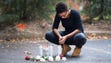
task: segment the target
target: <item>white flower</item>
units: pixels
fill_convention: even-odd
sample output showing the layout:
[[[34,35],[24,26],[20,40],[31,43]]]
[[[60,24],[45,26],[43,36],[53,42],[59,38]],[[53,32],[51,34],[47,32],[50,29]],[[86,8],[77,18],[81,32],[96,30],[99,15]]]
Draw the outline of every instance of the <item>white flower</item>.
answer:
[[[29,55],[33,54],[32,53],[28,51],[24,51],[25,54]]]
[[[48,56],[43,56],[44,59],[48,59]]]
[[[51,56],[49,56],[48,60],[50,61],[54,61],[54,58]]]
[[[36,60],[40,60],[41,56],[37,55],[35,58]]]
[[[62,60],[65,61],[68,59],[66,57],[62,57]]]
[[[59,55],[55,57],[55,61],[60,61],[60,59],[61,59]]]
[[[42,62],[45,62],[45,59],[44,58],[40,58],[41,63]]]
[[[34,61],[34,57],[32,56],[30,56],[30,60],[33,61]]]

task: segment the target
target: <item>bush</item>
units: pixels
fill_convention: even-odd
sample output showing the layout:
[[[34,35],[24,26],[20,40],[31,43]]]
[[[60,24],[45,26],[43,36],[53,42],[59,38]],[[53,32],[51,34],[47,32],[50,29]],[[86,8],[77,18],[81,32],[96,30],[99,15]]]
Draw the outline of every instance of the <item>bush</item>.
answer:
[[[53,13],[50,11],[54,11],[54,7],[56,2],[59,1],[64,1],[62,0],[0,0],[0,23],[4,23],[3,22],[7,23],[11,23],[16,22],[21,20],[25,21],[35,19],[39,20],[44,19],[49,19],[49,14]]]
[[[96,20],[102,20],[106,19],[104,20],[109,19],[110,21],[111,17],[111,3],[110,5],[111,1],[111,0],[83,0],[87,3],[86,4],[84,8],[85,15],[86,13],[91,19],[95,18],[99,18]]]

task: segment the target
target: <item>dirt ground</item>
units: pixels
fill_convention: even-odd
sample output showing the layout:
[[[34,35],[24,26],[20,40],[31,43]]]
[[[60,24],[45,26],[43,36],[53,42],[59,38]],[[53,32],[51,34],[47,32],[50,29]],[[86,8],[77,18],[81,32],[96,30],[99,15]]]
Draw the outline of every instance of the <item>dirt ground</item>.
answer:
[[[3,41],[12,41],[12,42],[20,40],[19,41],[21,40],[22,41],[26,40],[24,41],[31,40],[43,40],[45,39],[44,36],[47,31],[51,31],[52,24],[49,24],[49,23],[45,21],[41,21],[37,22],[39,21],[33,21],[35,22],[21,23],[26,25],[24,29],[21,29],[17,27],[17,23],[16,22],[15,26],[9,26],[3,29],[0,29],[0,42]],[[94,39],[110,39],[111,37],[111,32],[110,34],[111,28],[111,24],[110,26],[111,22],[105,22],[101,21],[103,22],[98,22],[90,24],[86,23],[83,23],[85,33],[87,37],[87,39],[91,40]],[[61,24],[59,30],[63,30],[63,26],[62,28]]]

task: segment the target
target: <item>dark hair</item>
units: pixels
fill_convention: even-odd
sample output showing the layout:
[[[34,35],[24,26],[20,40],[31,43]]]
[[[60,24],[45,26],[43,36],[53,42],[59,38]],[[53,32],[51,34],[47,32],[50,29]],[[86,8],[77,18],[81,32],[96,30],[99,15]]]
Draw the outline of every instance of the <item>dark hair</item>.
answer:
[[[56,11],[58,14],[63,12],[67,10],[67,5],[65,3],[61,2],[60,2],[56,4]]]

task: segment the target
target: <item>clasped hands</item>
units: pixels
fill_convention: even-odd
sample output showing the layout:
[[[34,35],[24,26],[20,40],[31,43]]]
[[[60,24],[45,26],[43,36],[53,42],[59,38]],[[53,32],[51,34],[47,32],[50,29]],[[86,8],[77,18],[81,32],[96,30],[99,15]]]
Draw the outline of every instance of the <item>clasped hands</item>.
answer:
[[[59,44],[64,44],[68,37],[66,36],[60,36],[59,39]]]

